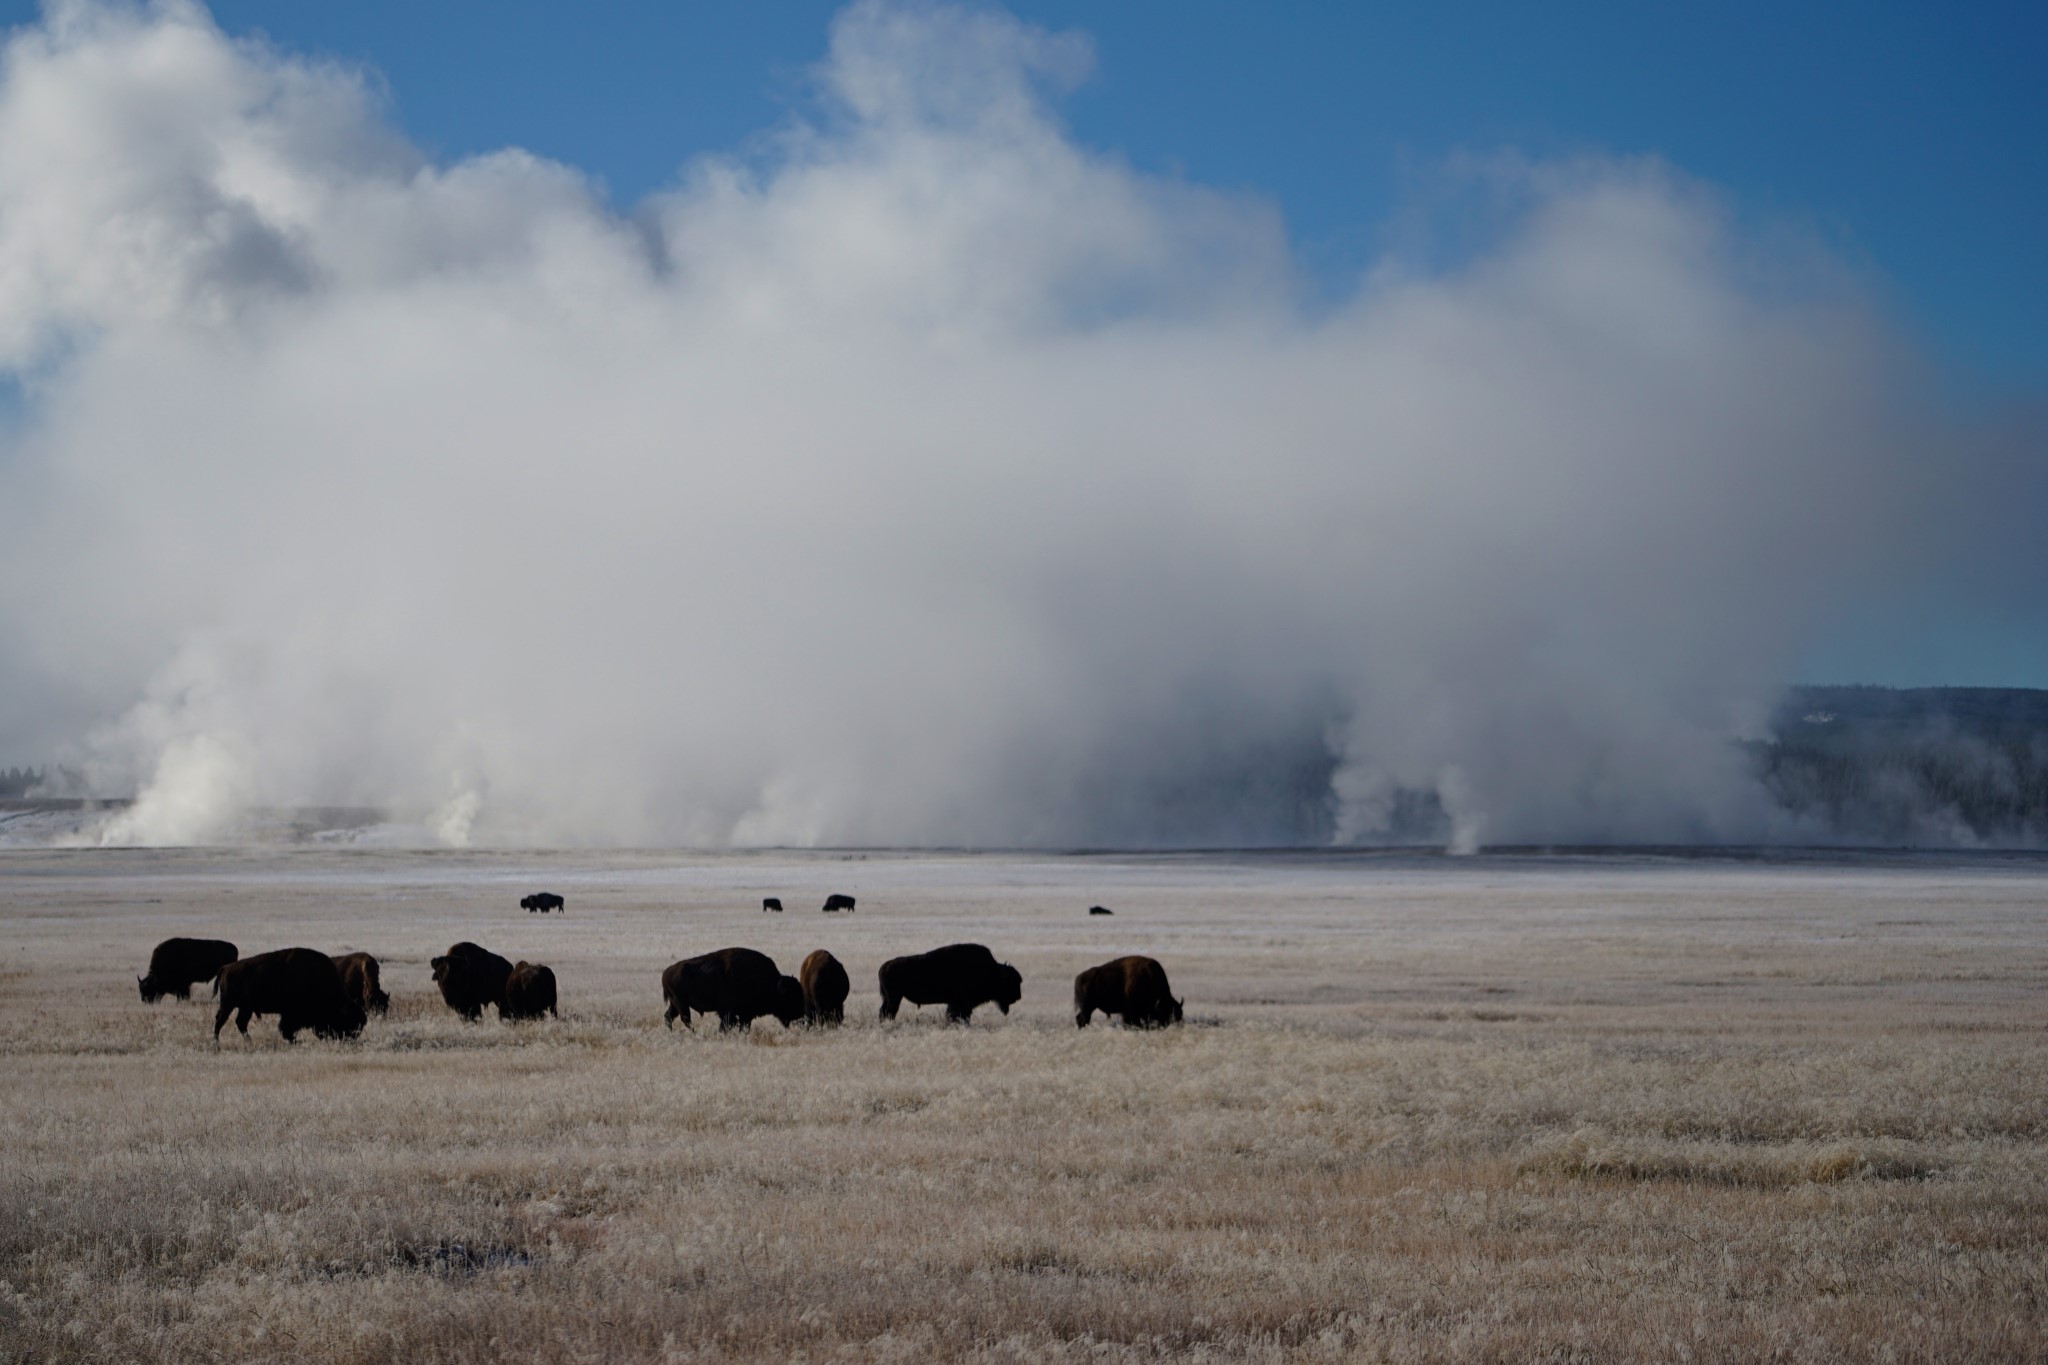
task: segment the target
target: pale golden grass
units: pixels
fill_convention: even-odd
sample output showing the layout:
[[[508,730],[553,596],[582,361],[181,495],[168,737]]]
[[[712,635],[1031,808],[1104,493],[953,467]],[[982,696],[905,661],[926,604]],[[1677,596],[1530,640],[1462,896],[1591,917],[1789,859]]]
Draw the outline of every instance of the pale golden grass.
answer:
[[[1388,860],[714,857],[358,854],[0,854],[0,1360],[1090,1360],[2043,1360],[2048,1338],[2048,867],[1990,863],[1829,866]],[[175,931],[379,953],[395,1009],[354,1044],[280,1044],[272,1020],[212,1045],[210,1003],[141,1005],[132,986],[153,942]],[[790,969],[811,946],[832,947],[855,979],[846,1029],[719,1036],[661,1029],[658,970],[674,957],[737,943],[763,947]],[[984,940],[1025,973],[1025,1001],[966,1028],[875,1022],[873,970],[884,957],[960,939]],[[533,1025],[462,1025],[433,997],[425,959],[460,937],[556,967],[565,1018]],[[1071,1026],[1070,979],[1083,966],[1132,950],[1160,956],[1188,1001],[1188,1027],[1154,1034]],[[526,916],[516,897],[544,885],[570,896],[566,918]],[[858,893],[857,916],[819,916],[826,889]],[[762,893],[812,907],[762,917]]]

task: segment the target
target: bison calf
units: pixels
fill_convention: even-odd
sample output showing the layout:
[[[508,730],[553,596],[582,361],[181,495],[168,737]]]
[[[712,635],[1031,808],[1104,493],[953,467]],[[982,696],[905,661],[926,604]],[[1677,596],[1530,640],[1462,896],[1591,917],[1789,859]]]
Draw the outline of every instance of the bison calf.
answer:
[[[500,1006],[501,1018],[507,1020],[539,1019],[545,1014],[554,1014],[558,1019],[556,979],[548,966],[521,961],[513,967],[507,980],[504,1002]]]
[[[844,967],[828,950],[818,949],[809,954],[800,966],[799,979],[803,991],[806,1020],[813,1025],[837,1025],[843,1022],[845,1002],[850,992],[850,980]]]
[[[1086,1027],[1095,1011],[1120,1016],[1126,1027],[1161,1027],[1182,1022],[1182,1002],[1171,995],[1166,974],[1158,961],[1146,956],[1125,956],[1086,970],[1075,977],[1076,1027]]]
[[[769,956],[748,948],[730,948],[673,963],[662,975],[666,1025],[671,1028],[678,1017],[692,1029],[692,1013],[716,1014],[722,1031],[749,1028],[754,1019],[771,1013],[787,1028],[805,1015],[805,997],[802,985],[793,977],[783,974]]]
[[[365,1013],[361,1004],[347,994],[340,971],[328,955],[307,948],[292,948],[260,954],[223,965],[218,976],[219,1004],[213,1029],[215,1041],[229,1015],[234,1013],[238,1030],[246,1037],[251,1016],[277,1014],[281,1036],[290,1043],[301,1029],[311,1027],[318,1036],[329,1038],[355,1037],[365,1025]]]
[[[945,1004],[949,1022],[968,1022],[975,1007],[994,1002],[1005,1015],[1021,997],[1021,974],[1010,965],[996,961],[988,948],[979,944],[955,944],[921,954],[890,959],[879,969],[882,1020],[895,1019],[901,1002],[907,1000],[916,1005]]]
[[[183,1000],[189,1000],[191,986],[199,982],[213,980],[224,965],[238,959],[238,949],[233,943],[221,940],[174,937],[159,943],[152,953],[147,974],[138,978],[139,994],[144,1003],[155,1003],[165,995],[174,995]]]
[[[345,991],[354,999],[358,1000],[367,1012],[383,1014],[389,1010],[389,996],[381,988],[380,967],[377,959],[365,952],[355,952],[335,957],[336,966],[341,973]]]

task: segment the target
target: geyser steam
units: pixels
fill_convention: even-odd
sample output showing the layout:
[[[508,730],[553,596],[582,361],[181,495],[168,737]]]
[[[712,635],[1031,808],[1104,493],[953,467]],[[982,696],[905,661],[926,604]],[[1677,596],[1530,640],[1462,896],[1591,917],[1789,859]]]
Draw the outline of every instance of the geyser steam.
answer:
[[[1775,817],[1728,742],[1762,720],[1812,624],[1865,574],[1924,496],[1925,428],[1895,344],[1827,262],[1767,256],[1701,189],[1650,163],[1489,167],[1489,185],[1515,206],[1488,251],[1434,275],[1387,266],[1345,301],[1310,305],[1270,206],[1138,172],[1067,137],[1046,101],[1086,69],[1086,47],[992,13],[857,4],[834,24],[814,116],[782,130],[766,159],[706,161],[622,218],[575,171],[516,151],[435,166],[385,124],[360,75],[225,38],[196,6],[64,5],[10,40],[0,94],[0,355],[27,397],[0,456],[0,682],[18,701],[0,721],[8,751],[70,759],[103,790],[144,793],[108,837],[140,842],[222,839],[251,805],[383,804],[455,839],[641,843],[1214,844],[1386,838],[1423,793],[1455,842],[1763,837]]]

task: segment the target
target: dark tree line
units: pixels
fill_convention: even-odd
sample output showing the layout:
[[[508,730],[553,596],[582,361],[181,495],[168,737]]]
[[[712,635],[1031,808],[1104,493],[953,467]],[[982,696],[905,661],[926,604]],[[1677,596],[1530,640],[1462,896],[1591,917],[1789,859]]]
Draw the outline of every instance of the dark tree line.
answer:
[[[1778,803],[1795,813],[1818,818],[1838,837],[1913,845],[2037,845],[2048,843],[2048,692],[2024,689],[1898,688],[1795,688],[1776,717],[1773,740],[1751,746],[1759,775]]]
[[[46,778],[46,771],[15,767],[0,771],[0,798],[21,798],[43,784]]]

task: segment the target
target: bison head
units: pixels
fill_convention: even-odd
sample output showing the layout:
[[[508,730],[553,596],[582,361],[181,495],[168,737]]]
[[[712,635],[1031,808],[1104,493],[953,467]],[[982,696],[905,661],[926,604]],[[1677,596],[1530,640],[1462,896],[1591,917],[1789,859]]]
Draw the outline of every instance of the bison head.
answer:
[[[324,1025],[315,1025],[316,1036],[331,1039],[348,1039],[358,1037],[366,1024],[366,1013],[361,1003],[355,1000],[344,999],[332,1017]]]
[[[1183,1010],[1184,1000],[1169,997],[1171,1004],[1170,1015],[1172,1024],[1183,1024]]]
[[[1021,972],[1008,964],[997,964],[996,985],[992,998],[1002,1013],[1007,1015],[1010,1006],[1021,999]]]
[[[446,956],[438,956],[431,959],[431,965],[434,982],[438,985],[446,982],[452,959]]]
[[[780,976],[776,985],[772,1012],[781,1024],[788,1027],[806,1015],[807,1009],[802,985],[796,977],[785,974]]]
[[[155,1004],[166,992],[149,976],[137,977],[140,997],[143,1003]]]

